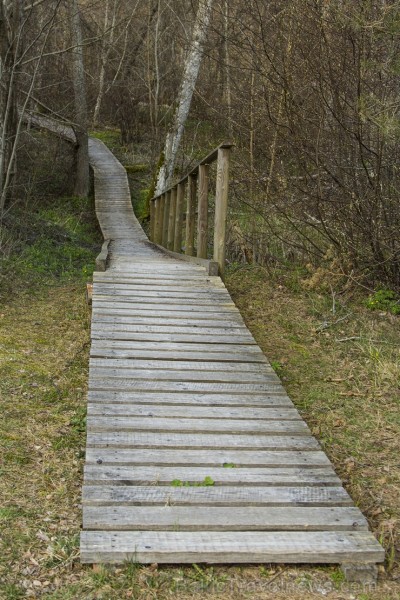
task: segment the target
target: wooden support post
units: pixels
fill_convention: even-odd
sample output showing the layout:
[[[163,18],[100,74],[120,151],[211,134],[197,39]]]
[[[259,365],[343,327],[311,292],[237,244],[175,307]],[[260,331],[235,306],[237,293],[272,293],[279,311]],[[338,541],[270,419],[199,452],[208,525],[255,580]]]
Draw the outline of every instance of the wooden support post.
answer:
[[[223,277],[225,268],[226,234],[227,207],[228,203],[229,162],[230,148],[219,148],[218,152],[217,175],[216,189],[215,208],[214,245],[214,260],[219,264],[220,276]]]
[[[153,243],[155,240],[155,229],[156,213],[156,209],[155,202],[152,198],[150,201],[150,239]]]
[[[207,258],[208,227],[208,193],[209,171],[209,165],[199,165],[199,187],[198,210],[198,221],[197,244],[197,257],[202,258]]]
[[[170,205],[170,201],[171,195],[170,191],[168,191],[162,196],[164,197],[165,195],[164,208],[163,225],[162,240],[161,245],[165,247],[167,247],[168,237],[169,217]]]
[[[187,255],[194,256],[194,247],[195,225],[196,196],[197,190],[197,175],[192,173],[189,177],[189,189],[187,201],[186,226],[186,230],[185,253]]]
[[[162,244],[163,237],[164,219],[165,196],[165,194],[164,193],[160,198],[160,242],[158,243]]]
[[[162,237],[161,222],[161,198],[160,196],[155,200],[156,206],[156,210],[155,237],[155,241],[157,244],[161,244]]]
[[[183,217],[184,197],[185,199],[186,182],[180,182],[177,187],[176,213],[175,222],[174,249],[173,247],[174,252],[180,253],[182,249],[182,237]]]
[[[167,248],[172,251],[174,247],[175,223],[176,210],[177,190],[177,185],[171,189],[170,208],[169,214],[168,235]]]

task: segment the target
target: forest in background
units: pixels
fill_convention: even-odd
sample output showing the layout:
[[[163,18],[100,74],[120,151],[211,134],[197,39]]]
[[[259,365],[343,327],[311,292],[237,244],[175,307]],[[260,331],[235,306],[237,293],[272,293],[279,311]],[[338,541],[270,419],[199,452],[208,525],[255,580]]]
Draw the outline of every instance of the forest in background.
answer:
[[[88,131],[106,127],[119,130],[122,144],[141,144],[155,174],[161,163],[165,139],[173,124],[186,60],[195,42],[193,31],[200,4],[207,4],[211,11],[202,52],[201,66],[173,173],[177,177],[223,139],[231,138],[236,144],[232,169],[228,255],[230,262],[256,263],[271,269],[289,265],[303,268],[310,285],[348,281],[394,289],[399,288],[399,156],[400,2],[393,0],[270,0],[266,3],[259,0],[149,0],[145,2],[122,0],[1,0],[0,5],[0,166],[2,227],[0,253],[9,252],[7,228],[16,206],[22,203],[29,213],[27,181],[30,165],[26,150],[28,133],[20,112],[31,109],[71,121],[84,144]]]

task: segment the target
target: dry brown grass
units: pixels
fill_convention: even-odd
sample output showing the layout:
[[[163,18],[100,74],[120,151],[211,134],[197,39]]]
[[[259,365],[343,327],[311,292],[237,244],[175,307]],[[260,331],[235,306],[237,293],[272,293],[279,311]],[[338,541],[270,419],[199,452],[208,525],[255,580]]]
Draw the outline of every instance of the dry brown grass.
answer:
[[[356,503],[366,515],[375,534],[385,547],[387,554],[386,571],[395,578],[400,575],[398,560],[400,548],[400,504],[398,499],[400,478],[399,452],[400,448],[400,370],[400,318],[387,313],[367,310],[359,300],[336,294],[334,304],[332,293],[305,292],[299,288],[298,282],[280,283],[270,281],[263,270],[241,269],[230,276],[228,283],[234,298],[257,340],[282,379],[290,395],[319,439]]]

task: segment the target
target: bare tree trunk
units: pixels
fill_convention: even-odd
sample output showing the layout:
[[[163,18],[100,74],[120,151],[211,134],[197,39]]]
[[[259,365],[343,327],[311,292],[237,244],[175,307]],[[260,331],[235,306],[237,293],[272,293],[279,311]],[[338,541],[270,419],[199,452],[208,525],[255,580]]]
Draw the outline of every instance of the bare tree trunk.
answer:
[[[229,38],[229,0],[224,0],[224,16],[223,14],[224,22],[224,75],[223,98],[223,103],[227,106],[228,116],[228,121],[229,133],[232,134],[232,115],[231,92],[230,63]]]
[[[159,51],[158,45],[161,13],[160,8],[160,0],[159,0],[158,5],[157,19],[156,23],[154,45],[154,65],[155,75],[154,98],[154,124],[155,134],[157,135],[158,128],[159,114],[159,100],[160,82],[159,59],[158,53]]]
[[[98,124],[99,116],[105,93],[105,82],[107,65],[111,49],[114,43],[117,12],[118,8],[116,0],[114,0],[111,19],[110,21],[110,2],[107,0],[105,8],[104,27],[101,45],[100,72],[99,77],[99,87],[93,117],[93,125],[95,128]],[[109,35],[107,34],[109,28],[110,30]]]
[[[107,44],[105,36],[109,25],[109,0],[107,0],[105,6],[104,29],[101,44],[100,70],[99,79],[99,86],[97,98],[93,115],[93,126],[96,127],[97,126],[104,92],[104,87],[106,70],[106,66],[108,55],[107,48]],[[114,18],[115,16],[115,10],[114,12]]]
[[[16,62],[18,58],[20,47],[20,3],[16,1],[12,2],[7,2],[0,0],[0,199],[0,217],[3,212],[7,194],[15,172],[15,154],[13,148],[18,127],[18,117],[16,93],[17,89],[17,75]]]
[[[192,98],[194,91],[200,67],[203,53],[203,49],[205,42],[213,4],[213,0],[200,0],[193,31],[192,38],[192,46],[186,60],[182,82],[178,99],[178,104],[172,129],[168,134],[165,142],[164,159],[164,163],[159,171],[155,195],[162,193],[169,185],[173,176],[177,153],[189,112]]]
[[[85,77],[84,71],[81,22],[77,0],[69,0],[68,4],[71,35],[73,48],[72,53],[72,60],[73,80],[75,103],[75,121],[77,125],[75,129],[75,133],[77,142],[77,155],[76,176],[74,190],[75,195],[81,197],[87,197],[89,192],[89,168],[88,145],[87,120],[87,107]]]

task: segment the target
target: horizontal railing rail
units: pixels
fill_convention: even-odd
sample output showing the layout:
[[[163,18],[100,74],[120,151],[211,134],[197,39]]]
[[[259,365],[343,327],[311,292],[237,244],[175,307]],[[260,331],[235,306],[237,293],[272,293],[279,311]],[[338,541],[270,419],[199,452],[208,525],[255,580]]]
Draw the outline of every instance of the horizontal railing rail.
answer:
[[[220,276],[224,276],[229,176],[230,153],[234,143],[226,141],[221,144],[203,159],[178,182],[162,193],[152,198],[150,202],[150,240],[172,252],[182,253],[183,233],[183,226],[185,221],[185,243],[184,247],[185,255],[204,259],[208,257],[208,223],[209,168],[212,163],[217,161],[217,168],[215,202],[213,260],[218,263]]]

